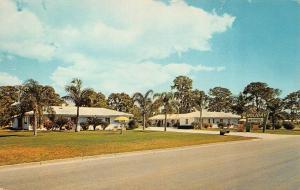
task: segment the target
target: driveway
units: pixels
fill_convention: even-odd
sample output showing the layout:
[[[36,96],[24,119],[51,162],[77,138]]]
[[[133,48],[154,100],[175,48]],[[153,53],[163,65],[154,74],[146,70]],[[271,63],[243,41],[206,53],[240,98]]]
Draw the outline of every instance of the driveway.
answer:
[[[39,165],[29,165],[6,167],[0,168],[0,188],[11,190],[30,190],[42,189],[65,190],[99,189],[146,190],[165,190],[170,189],[174,190],[191,189],[199,190],[203,189],[216,190],[249,190],[251,189],[262,190],[270,189],[275,190],[283,189],[294,190],[299,190],[300,184],[300,139],[297,135],[288,137],[272,138],[248,141],[241,141],[226,143],[222,143],[164,150],[159,150],[136,153],[119,154],[118,156],[107,156],[82,160],[78,160],[58,162]]]

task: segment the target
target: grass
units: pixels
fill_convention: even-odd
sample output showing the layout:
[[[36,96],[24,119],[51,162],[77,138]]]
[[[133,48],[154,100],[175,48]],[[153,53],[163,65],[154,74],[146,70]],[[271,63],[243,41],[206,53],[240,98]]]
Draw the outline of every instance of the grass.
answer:
[[[293,130],[287,130],[282,128],[280,129],[273,130],[271,129],[266,129],[265,133],[271,134],[275,134],[292,135],[300,135],[300,128],[296,128]],[[263,130],[262,129],[259,129],[255,130],[251,130],[252,133],[263,133]],[[208,129],[204,129],[202,130],[215,131],[219,131],[219,129],[217,128],[210,128]],[[230,131],[234,132],[238,131],[235,129],[230,129]]]
[[[176,147],[228,141],[244,140],[249,138],[234,136],[228,136],[197,134],[167,132],[141,131],[127,131],[122,135],[117,132],[107,131],[83,131],[78,133],[72,132],[39,132],[37,137],[33,137],[32,132],[24,131],[16,131],[0,130],[0,165],[15,164],[19,163],[32,162],[56,159],[84,156],[98,155],[105,154],[154,149]]]
[[[265,133],[273,134],[277,134],[290,135],[300,135],[300,129],[289,130],[283,129],[279,129],[273,130],[267,129]],[[250,132],[258,133],[262,133],[263,132],[262,129],[258,129],[260,130],[254,130]]]

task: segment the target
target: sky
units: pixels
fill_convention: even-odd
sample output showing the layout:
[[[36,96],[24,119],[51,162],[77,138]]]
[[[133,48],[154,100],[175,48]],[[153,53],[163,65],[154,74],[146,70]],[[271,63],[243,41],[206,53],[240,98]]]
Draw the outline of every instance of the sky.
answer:
[[[156,91],[168,91],[175,77],[181,75],[186,75],[193,79],[193,87],[199,89],[207,91],[211,88],[218,86],[229,88],[234,94],[238,94],[248,83],[258,81],[265,82],[272,87],[282,89],[282,96],[300,89],[300,0],[156,0],[71,0],[62,0],[58,1],[48,0],[0,0],[0,85],[13,85],[20,84],[30,78],[37,80],[42,84],[52,85],[61,95],[65,95],[64,86],[74,78],[82,79],[85,87],[91,87],[108,95],[113,92],[126,92],[130,94],[138,91],[143,92],[149,89]]]

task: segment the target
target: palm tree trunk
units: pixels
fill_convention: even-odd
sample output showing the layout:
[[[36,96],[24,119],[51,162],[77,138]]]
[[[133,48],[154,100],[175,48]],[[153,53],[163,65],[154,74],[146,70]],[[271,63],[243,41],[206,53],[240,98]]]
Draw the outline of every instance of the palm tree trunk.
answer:
[[[37,119],[37,112],[35,107],[34,114],[34,124],[33,128],[34,136],[37,136],[37,128],[38,122],[37,121],[38,117]]]
[[[165,118],[164,127],[164,131],[166,131],[167,125],[167,112],[165,112]]]
[[[80,131],[78,129],[79,115],[79,106],[77,106],[77,110],[76,119],[75,132],[76,132]]]
[[[145,130],[146,122],[146,114],[144,112],[143,117],[143,130]]]
[[[202,112],[203,110],[201,106],[199,113],[200,111],[200,119],[199,117],[200,121],[200,128],[201,130],[203,125]]]

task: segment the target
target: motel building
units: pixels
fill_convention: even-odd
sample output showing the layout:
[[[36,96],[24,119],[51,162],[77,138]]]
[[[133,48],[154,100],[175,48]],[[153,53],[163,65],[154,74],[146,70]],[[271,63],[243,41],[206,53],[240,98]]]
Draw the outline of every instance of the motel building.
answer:
[[[131,114],[117,111],[109,109],[104,108],[86,107],[80,107],[79,113],[79,124],[83,122],[87,121],[87,119],[91,117],[98,118],[109,123],[111,125],[106,129],[109,129],[109,127],[117,126],[118,124],[119,123],[115,122],[115,118],[124,116],[123,117],[131,118],[134,116]],[[67,106],[64,105],[60,106],[51,106],[51,114],[46,111],[44,112],[44,116],[49,116],[51,115],[57,117],[65,117],[70,118],[75,121],[77,111],[77,107],[73,106]],[[33,130],[34,116],[32,111],[28,112],[26,112],[23,117],[17,116],[13,117],[12,128],[16,129],[25,130]],[[90,125],[89,130],[90,130],[94,129]]]
[[[233,126],[238,124],[241,117],[241,116],[230,113],[220,112],[210,112],[206,110],[202,110],[202,116],[203,124],[211,124],[213,128],[217,128],[218,127],[218,123],[223,123],[227,125]],[[180,127],[187,128],[191,128],[193,122],[199,122],[200,120],[200,114],[199,110],[194,112],[183,114],[167,114],[167,126],[170,127],[174,126],[177,122],[178,123]],[[165,115],[164,114],[160,114],[149,118],[150,121],[153,126],[164,126],[165,119]]]

